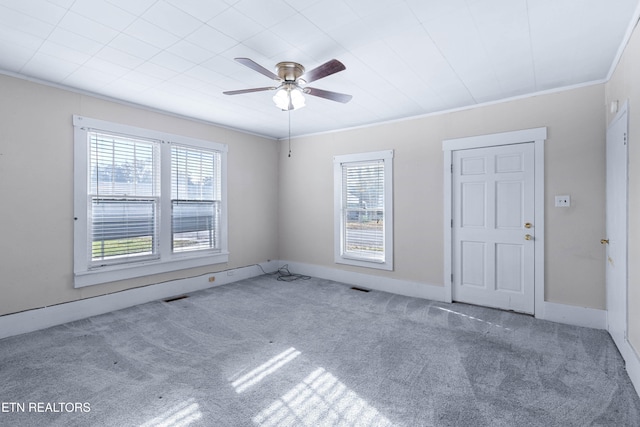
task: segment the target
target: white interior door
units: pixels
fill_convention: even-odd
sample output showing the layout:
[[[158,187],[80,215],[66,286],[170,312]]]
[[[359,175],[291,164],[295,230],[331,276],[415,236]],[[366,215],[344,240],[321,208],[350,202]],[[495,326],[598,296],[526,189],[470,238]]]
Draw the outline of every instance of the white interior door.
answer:
[[[627,187],[628,183],[627,164],[627,112],[626,104],[609,127],[607,131],[606,144],[606,227],[607,239],[602,242],[606,243],[606,273],[608,329],[614,340],[620,348],[626,339],[627,329],[627,209]]]
[[[460,150],[452,152],[452,246],[453,251],[452,268],[452,298],[457,301],[534,314],[535,232],[535,161],[534,142],[491,147]]]

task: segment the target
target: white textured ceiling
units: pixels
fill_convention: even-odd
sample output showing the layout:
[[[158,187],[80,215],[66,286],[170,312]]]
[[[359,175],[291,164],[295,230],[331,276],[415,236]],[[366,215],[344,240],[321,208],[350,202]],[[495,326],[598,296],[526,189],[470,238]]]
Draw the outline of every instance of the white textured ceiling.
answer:
[[[163,110],[262,135],[279,138],[288,135],[288,113],[277,109],[271,99],[273,92],[259,92],[233,96],[222,95],[223,91],[272,85],[272,80],[232,60],[236,57],[248,57],[270,70],[280,61],[297,61],[309,70],[335,57],[346,65],[346,70],[313,83],[314,87],[354,95],[347,105],[308,95],[306,108],[291,112],[291,133],[297,135],[327,131],[420,115],[606,79],[635,15],[639,0],[0,0],[0,71],[10,75],[24,76]]]

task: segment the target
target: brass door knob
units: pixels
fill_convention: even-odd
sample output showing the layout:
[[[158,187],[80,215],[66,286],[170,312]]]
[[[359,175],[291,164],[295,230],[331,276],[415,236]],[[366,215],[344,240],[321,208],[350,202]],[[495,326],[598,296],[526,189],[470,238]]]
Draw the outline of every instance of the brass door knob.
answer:
[[[601,239],[600,243],[603,244],[609,244],[609,240],[607,239]]]
[[[529,234],[526,234],[525,236],[525,240],[532,240],[533,237]]]
[[[525,223],[524,227],[528,229],[530,229],[532,226],[532,224],[528,222],[526,223]]]

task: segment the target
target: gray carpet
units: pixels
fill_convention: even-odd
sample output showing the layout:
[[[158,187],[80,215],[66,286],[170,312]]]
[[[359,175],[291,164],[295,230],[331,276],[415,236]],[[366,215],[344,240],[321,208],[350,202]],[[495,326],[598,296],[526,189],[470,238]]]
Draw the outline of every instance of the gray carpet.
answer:
[[[622,360],[607,332],[536,320],[528,316],[460,304],[446,304],[373,291],[365,294],[338,283],[316,279],[287,282],[276,281],[273,276],[264,276],[199,292],[174,302],[155,302],[0,341],[0,426],[385,426],[640,426],[640,401],[626,373]]]

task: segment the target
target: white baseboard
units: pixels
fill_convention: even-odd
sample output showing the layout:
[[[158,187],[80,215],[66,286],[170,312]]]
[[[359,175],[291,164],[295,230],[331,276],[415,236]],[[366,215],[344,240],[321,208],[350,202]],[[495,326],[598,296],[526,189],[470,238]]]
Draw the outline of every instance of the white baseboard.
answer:
[[[287,261],[279,261],[280,265],[288,264],[290,272],[331,280],[348,284],[407,296],[423,298],[443,302],[447,302],[445,287],[423,283],[395,279],[382,276],[372,275],[323,266]],[[544,302],[544,315],[537,318],[555,322],[598,329],[607,329],[606,311],[563,304]]]
[[[132,289],[102,296],[30,310],[18,313],[0,316],[0,338],[17,335],[145,303],[226,284],[263,274],[262,270],[257,265],[253,265],[192,278],[182,279],[169,282]],[[447,303],[445,288],[441,286],[349,271],[335,268],[288,261],[271,261],[260,264],[266,272],[274,272],[281,266],[287,264],[292,273],[307,275],[366,288],[408,296],[428,299]],[[606,311],[554,303],[545,302],[543,319],[556,322],[606,330]],[[209,282],[208,278],[213,275],[217,278],[214,283]],[[640,374],[640,365],[637,370]]]
[[[640,358],[638,354],[635,350],[633,346],[625,339],[623,343],[615,342],[622,356],[625,361],[625,367],[630,379],[634,386],[637,394],[640,395]]]
[[[597,309],[574,306],[549,302],[544,302],[544,314],[538,318],[554,322],[598,329],[607,329],[607,316],[606,311]]]
[[[258,265],[252,265],[191,278],[181,279],[163,283],[141,287],[105,295],[6,315],[0,317],[0,339],[7,337],[30,332],[126,308],[153,301],[172,297],[234,282],[264,274]],[[259,264],[268,273],[276,270],[278,264],[272,261]],[[215,276],[215,282],[209,282],[210,276]]]
[[[609,331],[612,338],[625,362],[625,368],[635,388],[636,392],[640,395],[640,357],[632,344],[628,340],[621,331],[615,331],[613,332]]]
[[[445,296],[445,287],[423,283],[390,278],[389,277],[365,274],[334,268],[303,263],[284,261],[280,261],[280,265],[287,264],[291,272],[297,274],[301,274],[324,279],[331,280],[365,288],[388,292],[413,297],[428,299],[436,301],[446,301]]]

